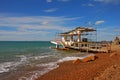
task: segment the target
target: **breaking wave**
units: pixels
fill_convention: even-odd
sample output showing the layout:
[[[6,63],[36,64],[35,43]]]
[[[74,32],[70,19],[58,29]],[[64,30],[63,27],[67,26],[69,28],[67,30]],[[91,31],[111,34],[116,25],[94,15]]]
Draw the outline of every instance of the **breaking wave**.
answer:
[[[19,80],[34,80],[39,77],[49,72],[50,71],[59,67],[58,63],[64,62],[67,61],[74,60],[80,58],[78,59],[82,59],[89,56],[93,55],[95,54],[89,54],[83,57],[76,57],[72,56],[74,57],[68,57],[70,56],[62,58],[57,60],[58,61],[46,63],[39,64],[35,65],[41,67],[46,67],[44,69],[40,71],[35,71],[31,73],[33,74],[29,77],[25,77],[25,76],[19,78]],[[45,55],[44,57],[46,57]]]

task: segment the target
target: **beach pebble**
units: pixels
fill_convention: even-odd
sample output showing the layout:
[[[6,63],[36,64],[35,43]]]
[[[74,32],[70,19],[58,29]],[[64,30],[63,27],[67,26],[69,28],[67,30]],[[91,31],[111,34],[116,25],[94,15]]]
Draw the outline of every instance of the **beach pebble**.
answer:
[[[77,64],[81,62],[80,59],[77,59],[72,62],[73,64]]]
[[[95,56],[93,55],[88,57],[87,57],[82,60],[82,62],[94,61],[95,60]]]

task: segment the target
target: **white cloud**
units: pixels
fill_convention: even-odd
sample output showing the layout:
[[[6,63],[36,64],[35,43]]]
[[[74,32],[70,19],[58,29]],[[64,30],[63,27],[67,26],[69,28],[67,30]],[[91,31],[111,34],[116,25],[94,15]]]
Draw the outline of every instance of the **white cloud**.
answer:
[[[99,25],[104,23],[106,21],[100,20],[98,21],[97,22],[96,20],[95,25]]]
[[[69,27],[63,26],[67,24],[68,24],[73,21],[76,20],[83,18],[81,17],[70,17],[60,16],[56,17],[48,16],[29,16],[15,17],[11,17],[1,16],[0,19],[0,40],[22,40],[26,41],[35,40],[50,40],[54,39],[56,32],[62,32],[70,30],[72,30],[70,29],[74,27],[69,28],[71,27]],[[99,35],[98,33],[99,38],[98,39],[107,39],[107,40],[111,38],[111,39],[114,37],[110,37],[110,35],[114,36],[115,33],[110,33],[113,31],[108,32],[108,28],[111,30],[115,30],[116,29],[114,26],[113,28],[115,29],[110,29],[110,27],[104,27],[105,28],[99,27],[98,29],[99,33],[98,31]],[[106,21],[102,20],[96,21],[96,25],[102,24]],[[103,34],[106,37],[104,38],[103,38]],[[89,24],[92,24],[90,21]],[[118,29],[119,27],[117,26]],[[48,36],[49,34],[49,38]],[[104,33],[105,32],[107,33]]]
[[[109,26],[110,27],[106,26],[103,26],[105,27],[98,27],[97,30],[97,34],[98,32],[97,37],[98,41],[107,40],[113,40],[115,35],[117,34],[113,31],[113,27]]]
[[[94,7],[95,5],[91,3],[87,3],[89,4],[82,4],[82,6]]]
[[[106,0],[104,0],[95,0],[93,1],[102,2]]]
[[[52,0],[46,0],[46,2],[52,2]]]
[[[80,17],[76,17],[68,18],[63,16],[57,17],[43,16],[29,16],[27,17],[1,17],[0,20],[0,27],[3,26],[11,27],[22,28],[32,28],[37,29],[35,28],[39,29],[37,28],[42,29],[56,29],[54,28],[58,29],[60,29],[55,27],[59,26],[60,28],[60,24],[61,25],[66,21],[74,20],[82,18]]]
[[[62,2],[67,2],[71,0],[69,0],[56,0]],[[46,2],[50,3],[54,1],[52,0],[46,0]]]
[[[57,0],[63,2],[67,2],[71,0]]]
[[[120,0],[93,0],[96,2],[100,2],[110,4],[120,4]]]
[[[54,12],[58,10],[58,8],[51,8],[49,9],[43,11],[45,12]]]
[[[14,41],[31,41],[36,40],[34,41],[41,40],[45,40],[45,38],[46,37],[43,38],[42,36],[46,36],[46,35],[50,34],[50,32],[42,31],[27,31],[29,30],[23,31],[12,31],[0,30],[0,41],[9,41],[7,40]],[[48,39],[46,39],[46,40],[50,40]]]
[[[113,30],[116,32],[120,32],[120,28],[116,29]]]
[[[5,35],[9,35],[7,34],[12,35],[21,35],[34,34],[48,34],[50,32],[42,31],[26,31],[28,30],[24,31],[12,31],[0,30],[0,34]]]
[[[90,3],[87,5],[93,7],[95,5],[91,3]]]
[[[70,30],[70,28],[65,27],[64,24],[69,21],[79,19],[82,17],[72,17],[72,18],[61,16],[57,17],[45,16],[31,16],[15,17],[8,17],[2,16],[4,17],[0,17],[0,37],[1,35],[0,40],[32,40],[33,40],[33,36],[35,41],[35,39],[38,40],[45,40],[48,38],[46,38],[48,34],[51,35],[48,39],[49,40],[54,37],[53,33],[54,34],[57,32],[61,32],[65,30]],[[20,38],[21,36],[21,39]]]
[[[104,40],[113,40],[116,35],[120,35],[119,34],[120,29],[119,26],[115,26],[117,25],[113,26],[105,26],[97,27],[97,34],[98,32],[97,36],[99,41]]]

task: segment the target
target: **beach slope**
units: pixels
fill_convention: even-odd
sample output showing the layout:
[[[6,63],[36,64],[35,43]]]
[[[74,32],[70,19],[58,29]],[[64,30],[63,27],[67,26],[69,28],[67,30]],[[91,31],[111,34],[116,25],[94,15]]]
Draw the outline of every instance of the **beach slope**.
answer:
[[[59,64],[59,67],[38,78],[35,80],[49,80],[47,79],[52,80],[118,80],[120,79],[119,74],[120,76],[120,58],[119,60],[120,56],[120,46],[118,45],[112,45],[112,53],[97,53],[96,55],[97,57],[95,61],[85,62],[81,62],[77,64],[73,64],[72,61],[64,62]]]

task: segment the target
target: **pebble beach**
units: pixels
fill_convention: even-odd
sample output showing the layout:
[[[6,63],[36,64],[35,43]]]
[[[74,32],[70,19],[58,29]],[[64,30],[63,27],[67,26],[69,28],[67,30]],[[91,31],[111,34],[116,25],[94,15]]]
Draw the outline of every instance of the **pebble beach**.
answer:
[[[120,72],[120,46],[118,45],[113,45],[111,46],[112,52],[110,53],[95,53],[96,57],[97,57],[94,61],[84,62],[80,62],[76,64],[73,64],[73,60],[60,63],[59,62],[59,67],[49,72],[42,76],[41,76],[35,80],[49,80],[47,79],[52,80],[120,80],[120,76],[119,78]]]

